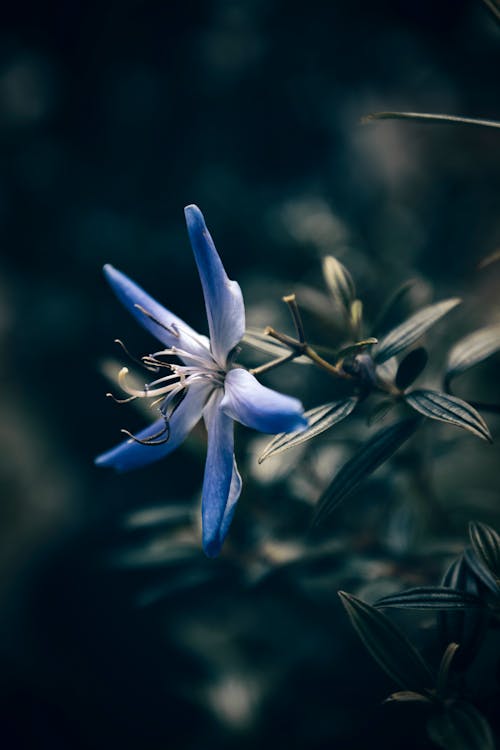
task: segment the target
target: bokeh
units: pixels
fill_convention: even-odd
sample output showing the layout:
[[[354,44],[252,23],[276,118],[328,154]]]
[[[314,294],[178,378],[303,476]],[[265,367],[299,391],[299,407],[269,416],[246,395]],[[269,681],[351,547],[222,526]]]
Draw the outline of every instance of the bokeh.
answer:
[[[183,2],[19,2],[3,9],[0,31],[0,444],[0,732],[7,748],[193,748],[270,746],[307,747],[426,747],[419,722],[407,737],[407,713],[379,705],[393,687],[364,652],[337,601],[337,588],[362,592],[379,582],[437,583],[449,558],[465,544],[467,520],[476,517],[498,526],[498,444],[485,447],[444,427],[427,433],[421,491],[427,503],[417,521],[400,465],[388,465],[332,519],[320,540],[331,552],[309,564],[300,564],[313,502],[362,435],[363,423],[340,429],[312,450],[308,471],[292,472],[294,463],[256,466],[255,455],[265,442],[241,428],[237,447],[247,483],[224,554],[214,562],[202,557],[197,509],[203,469],[204,435],[199,429],[173,457],[143,471],[121,476],[93,467],[93,458],[119,440],[121,427],[137,431],[144,423],[144,412],[104,399],[124,355],[112,340],[121,337],[134,355],[150,351],[152,340],[119,305],[102,278],[102,264],[112,262],[197,329],[206,332],[204,305],[181,209],[190,202],[201,206],[230,277],[239,280],[245,296],[249,324],[290,329],[281,297],[295,290],[306,315],[314,313],[313,288],[321,288],[320,257],[332,253],[352,271],[370,321],[375,319],[384,298],[408,278],[417,279],[415,304],[459,294],[465,305],[432,338],[437,371],[455,338],[499,319],[500,264],[477,268],[500,244],[500,136],[495,129],[392,121],[361,124],[363,115],[382,110],[451,113],[499,120],[500,26],[481,0],[343,2],[264,0],[187,0]],[[329,381],[303,376],[298,365],[262,381],[303,398],[308,409],[328,397]],[[460,385],[463,397],[477,389],[482,400],[499,400],[497,355]],[[487,420],[498,443],[498,416]]]

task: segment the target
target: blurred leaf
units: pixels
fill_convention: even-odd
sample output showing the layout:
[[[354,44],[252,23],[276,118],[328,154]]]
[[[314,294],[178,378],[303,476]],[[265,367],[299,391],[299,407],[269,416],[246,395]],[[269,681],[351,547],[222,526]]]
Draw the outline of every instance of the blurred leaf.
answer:
[[[399,306],[404,298],[416,283],[416,280],[410,279],[405,282],[394,291],[382,308],[373,326],[373,332],[378,336],[393,327],[393,320],[396,316]]]
[[[426,389],[411,391],[405,397],[406,403],[418,412],[429,418],[453,424],[469,431],[487,441],[493,442],[487,425],[475,408],[466,402],[452,395]]]
[[[494,578],[497,584],[500,585],[500,535],[492,528],[484,523],[476,522],[469,523],[469,533],[472,546],[474,551],[477,556]]]
[[[305,412],[304,416],[308,419],[308,427],[302,431],[300,430],[289,433],[282,433],[278,435],[268,444],[259,458],[257,462],[261,463],[266,459],[274,455],[278,455],[288,449],[299,445],[315,437],[349,416],[356,406],[359,400],[357,397],[349,397],[342,400],[330,402]]]
[[[388,675],[392,679],[403,688],[409,688],[416,690],[422,690],[430,688],[434,683],[434,678],[428,666],[419,653],[407,639],[398,627],[385,615],[370,605],[350,594],[340,591],[339,595],[352,624],[365,646],[379,665]]]
[[[460,650],[456,656],[455,661],[457,668],[466,668],[475,657],[483,638],[488,618],[486,606],[481,609],[472,609],[466,608],[462,611],[443,611],[439,613],[438,618],[439,636],[443,646],[451,642],[456,642],[460,644]],[[480,593],[477,578],[467,563],[465,555],[461,554],[449,567],[443,577],[442,586],[479,597]]]
[[[423,371],[428,361],[428,355],[425,348],[419,347],[409,352],[402,360],[398,368],[395,380],[395,384],[400,390],[404,390],[412,384]]]
[[[424,307],[391,331],[379,342],[375,356],[375,362],[381,363],[389,359],[418,340],[426,331],[442,317],[462,301],[458,298],[452,298],[429,306]]]
[[[451,380],[490,356],[500,350],[500,325],[493,325],[478,330],[465,337],[455,344],[449,353],[446,368],[445,381],[448,386]]]
[[[323,275],[327,286],[334,301],[339,304],[348,312],[356,295],[354,283],[348,270],[337,260],[332,256],[325,256],[322,261],[322,265]]]
[[[457,652],[460,648],[459,643],[452,642],[447,647],[440,662],[436,684],[436,692],[438,696],[445,697],[448,691],[449,678],[451,666]]]
[[[455,611],[470,608],[482,608],[483,604],[480,598],[475,595],[466,592],[444,587],[417,587],[406,590],[400,593],[386,596],[378,600],[375,604],[376,608],[387,607],[394,607],[403,609],[422,610],[448,610]]]
[[[499,587],[495,578],[476,555],[474,549],[469,548],[464,551],[464,556],[468,566],[481,583],[492,592],[498,595],[498,591]]]
[[[421,422],[419,418],[408,418],[384,428],[378,432],[366,443],[357,452],[340,470],[320,498],[313,520],[313,526],[319,523],[346,497],[351,493],[362,480],[373,472],[393,454],[415,431]]]
[[[368,416],[367,422],[370,426],[383,419],[392,409],[396,404],[395,400],[387,398],[379,402],[372,410]]]
[[[409,112],[378,112],[368,114],[361,119],[364,124],[377,120],[391,119],[410,120],[412,121],[448,124],[463,124],[496,128],[500,128],[500,122],[489,120],[450,115],[442,114],[417,113]],[[493,0],[485,0],[488,3]]]
[[[395,702],[412,703],[425,703],[427,704],[432,703],[432,699],[428,696],[417,692],[405,690],[406,691],[399,691],[392,694],[383,702],[386,703],[393,701]]]
[[[500,4],[499,0],[483,0],[483,1],[488,8],[498,21],[500,21]]]
[[[352,303],[350,307],[350,322],[352,330],[358,335],[361,327],[363,311],[363,305],[360,299],[355,299]]]
[[[257,328],[248,328],[245,332],[244,337],[242,341],[255,349],[271,355],[275,357],[283,356],[290,353],[290,349],[284,345],[271,338],[261,330]],[[293,362],[301,364],[311,364],[311,360],[304,356],[294,358]]]
[[[489,254],[481,260],[478,264],[478,269],[482,270],[492,264],[500,260],[500,248]]]
[[[427,728],[430,739],[440,747],[449,750],[494,750],[495,744],[489,724],[482,714],[470,704],[463,701],[456,701],[441,712],[429,718]]]

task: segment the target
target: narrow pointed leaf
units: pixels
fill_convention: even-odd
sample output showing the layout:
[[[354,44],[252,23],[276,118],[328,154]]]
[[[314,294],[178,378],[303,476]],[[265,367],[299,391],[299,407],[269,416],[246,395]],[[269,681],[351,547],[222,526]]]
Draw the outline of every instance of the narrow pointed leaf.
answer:
[[[438,696],[445,697],[447,691],[451,666],[457,652],[460,648],[460,644],[452,642],[448,645],[443,656],[439,667],[436,685],[436,692]]]
[[[419,610],[460,611],[471,608],[483,608],[482,600],[477,596],[466,592],[444,587],[416,587],[402,592],[384,597],[378,600],[375,605],[378,608],[386,608],[390,607],[404,609]]]
[[[499,584],[497,580],[485,565],[472,548],[467,548],[464,552],[464,556],[468,566],[473,573],[482,584],[493,593],[498,595],[499,591]]]
[[[359,400],[357,397],[349,397],[345,399],[328,403],[310,410],[304,413],[304,417],[308,418],[308,427],[301,431],[296,431],[289,433],[282,433],[278,435],[268,444],[259,458],[257,462],[261,463],[268,458],[281,453],[288,449],[299,445],[315,437],[349,416],[356,406]]]
[[[437,620],[439,637],[443,647],[452,642],[460,643],[460,649],[454,660],[454,664],[457,669],[466,669],[475,657],[483,639],[488,619],[488,611],[485,605],[482,609],[476,608],[466,608],[462,611],[454,611],[446,610],[439,612]],[[466,560],[466,556],[462,553],[450,566],[443,577],[442,586],[479,597],[480,595],[478,580]]]
[[[406,403],[418,412],[429,418],[453,424],[467,430],[481,438],[492,443],[492,439],[488,427],[482,417],[473,406],[454,396],[444,393],[426,389],[411,391],[405,397]]]
[[[415,113],[413,112],[379,112],[366,115],[362,120],[364,124],[377,120],[391,119],[408,120],[427,123],[448,124],[463,124],[496,128],[500,128],[500,122],[496,121],[445,114]],[[485,0],[489,7],[493,4],[494,0]]]
[[[408,640],[402,632],[386,615],[354,596],[341,591],[339,595],[352,624],[368,651],[390,678],[394,680],[401,688],[416,691],[428,689],[434,684],[434,678],[428,666],[419,653]]]
[[[341,305],[347,311],[349,311],[351,304],[355,298],[355,285],[349,272],[334,256],[325,256],[322,263],[323,275],[328,288],[333,299],[336,303]]]
[[[452,379],[494,354],[495,352],[500,351],[500,325],[493,325],[478,330],[465,337],[455,344],[448,355],[446,370],[446,383],[449,384]]]
[[[413,691],[406,690],[402,691],[399,691],[392,694],[383,703],[395,702],[404,703],[424,703],[428,704],[432,702],[431,698],[421,693],[415,692]]]
[[[500,535],[492,528],[484,523],[476,522],[471,522],[469,528],[470,540],[476,555],[494,578],[498,585],[500,582]]]
[[[470,704],[463,701],[457,701],[441,712],[429,718],[427,725],[428,734],[432,741],[445,750],[495,750],[495,744],[490,726],[484,716]]]
[[[392,330],[379,342],[375,356],[375,362],[381,363],[392,357],[415,342],[434,324],[441,318],[460,303],[461,300],[457,298],[453,298],[425,307],[414,314],[401,324]]]
[[[338,472],[319,500],[313,521],[313,525],[320,523],[343,500],[358,486],[360,482],[373,472],[383,463],[414,433],[422,420],[415,418],[408,418],[384,428],[378,432],[366,443],[357,452]]]
[[[395,380],[395,384],[400,390],[404,390],[410,386],[418,377],[423,372],[428,360],[426,348],[420,347],[409,352],[402,360],[398,368]]]

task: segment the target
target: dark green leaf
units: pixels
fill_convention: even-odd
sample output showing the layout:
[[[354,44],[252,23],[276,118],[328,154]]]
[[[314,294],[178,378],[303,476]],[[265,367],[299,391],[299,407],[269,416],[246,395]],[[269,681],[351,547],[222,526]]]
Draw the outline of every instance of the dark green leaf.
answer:
[[[478,558],[473,549],[469,548],[464,551],[464,556],[468,566],[481,583],[492,592],[498,595],[499,591],[499,586],[495,578],[485,566],[481,559]]]
[[[411,391],[405,397],[406,403],[418,412],[429,418],[453,424],[469,431],[487,441],[492,442],[491,436],[485,421],[475,408],[466,402],[452,395],[426,389]]]
[[[447,647],[440,662],[436,684],[436,691],[437,695],[444,698],[448,690],[449,676],[452,663],[454,660],[457,652],[460,648],[459,643],[452,642]]]
[[[440,641],[444,646],[452,642],[460,643],[460,649],[454,661],[456,669],[466,669],[475,657],[483,639],[488,619],[488,612],[486,606],[481,609],[477,608],[460,611],[441,611],[438,616],[438,628]],[[465,555],[461,554],[450,566],[443,577],[442,586],[479,597],[479,587],[477,578],[467,563]]]
[[[490,356],[500,350],[500,325],[495,325],[482,328],[465,337],[455,344],[449,353],[446,369],[446,383],[449,384],[453,378],[467,370]]]
[[[323,273],[325,281],[334,301],[342,306],[346,312],[350,312],[351,304],[355,298],[355,286],[349,271],[337,260],[332,256],[325,256],[322,263]]]
[[[315,437],[349,416],[356,406],[359,400],[357,397],[349,397],[342,400],[331,402],[307,411],[304,415],[308,420],[308,426],[306,429],[292,432],[279,434],[267,445],[257,462],[261,463],[271,456],[279,454],[288,449],[299,445]]]
[[[470,704],[463,701],[456,701],[450,706],[430,718],[427,723],[427,728],[430,739],[440,747],[446,750],[495,750],[495,745],[491,729],[485,717]]]
[[[500,4],[499,0],[482,0],[494,16],[498,22],[500,20]]]
[[[398,368],[395,380],[395,384],[399,390],[404,390],[410,386],[422,372],[427,364],[428,358],[426,348],[420,347],[409,352],[402,360]]]
[[[376,120],[393,119],[408,120],[427,123],[450,124],[463,124],[496,128],[500,128],[500,122],[489,120],[450,115],[442,114],[416,113],[410,112],[379,112],[366,115],[362,120],[363,124]],[[495,0],[484,0],[488,5]]]
[[[386,427],[379,431],[366,443],[359,450],[339,471],[321,497],[313,520],[313,526],[321,521],[346,497],[351,493],[362,480],[373,472],[393,454],[415,431],[421,422],[419,418],[409,418]]]
[[[394,399],[383,399],[373,408],[368,416],[367,421],[369,425],[375,424],[377,422],[383,420],[388,413],[395,407],[396,403]]]
[[[379,665],[388,675],[392,679],[404,689],[409,688],[416,691],[430,688],[434,682],[434,678],[428,666],[419,653],[407,639],[398,627],[385,615],[373,607],[354,596],[341,591],[339,595],[352,624],[365,646]]]
[[[476,555],[484,565],[494,578],[498,585],[500,582],[500,535],[492,528],[484,523],[476,522],[469,523],[469,532],[472,546]]]
[[[428,696],[417,692],[405,690],[403,691],[399,691],[392,694],[383,703],[393,702],[408,703],[425,703],[427,704],[432,703],[432,699]]]
[[[457,611],[472,608],[482,608],[483,606],[481,599],[475,595],[449,588],[441,587],[417,587],[406,590],[400,593],[386,596],[378,600],[375,605],[377,607],[394,607],[403,609],[432,610],[446,610]]]
[[[375,357],[375,362],[380,363],[391,358],[404,349],[409,347],[416,341],[435,323],[442,317],[459,304],[461,300],[457,298],[453,298],[425,307],[417,312],[382,338],[378,345]]]

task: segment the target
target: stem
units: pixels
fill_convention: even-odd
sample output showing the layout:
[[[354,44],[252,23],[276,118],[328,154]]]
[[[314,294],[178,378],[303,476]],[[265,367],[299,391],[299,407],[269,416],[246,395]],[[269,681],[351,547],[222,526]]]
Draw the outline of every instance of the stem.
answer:
[[[299,355],[294,352],[290,353],[275,359],[255,368],[250,369],[249,372],[254,375],[258,375],[273,369],[294,359]]]
[[[298,338],[301,343],[305,343],[305,336],[303,324],[299,309],[296,300],[295,294],[291,294],[282,298],[283,300],[288,306],[293,319]]]

